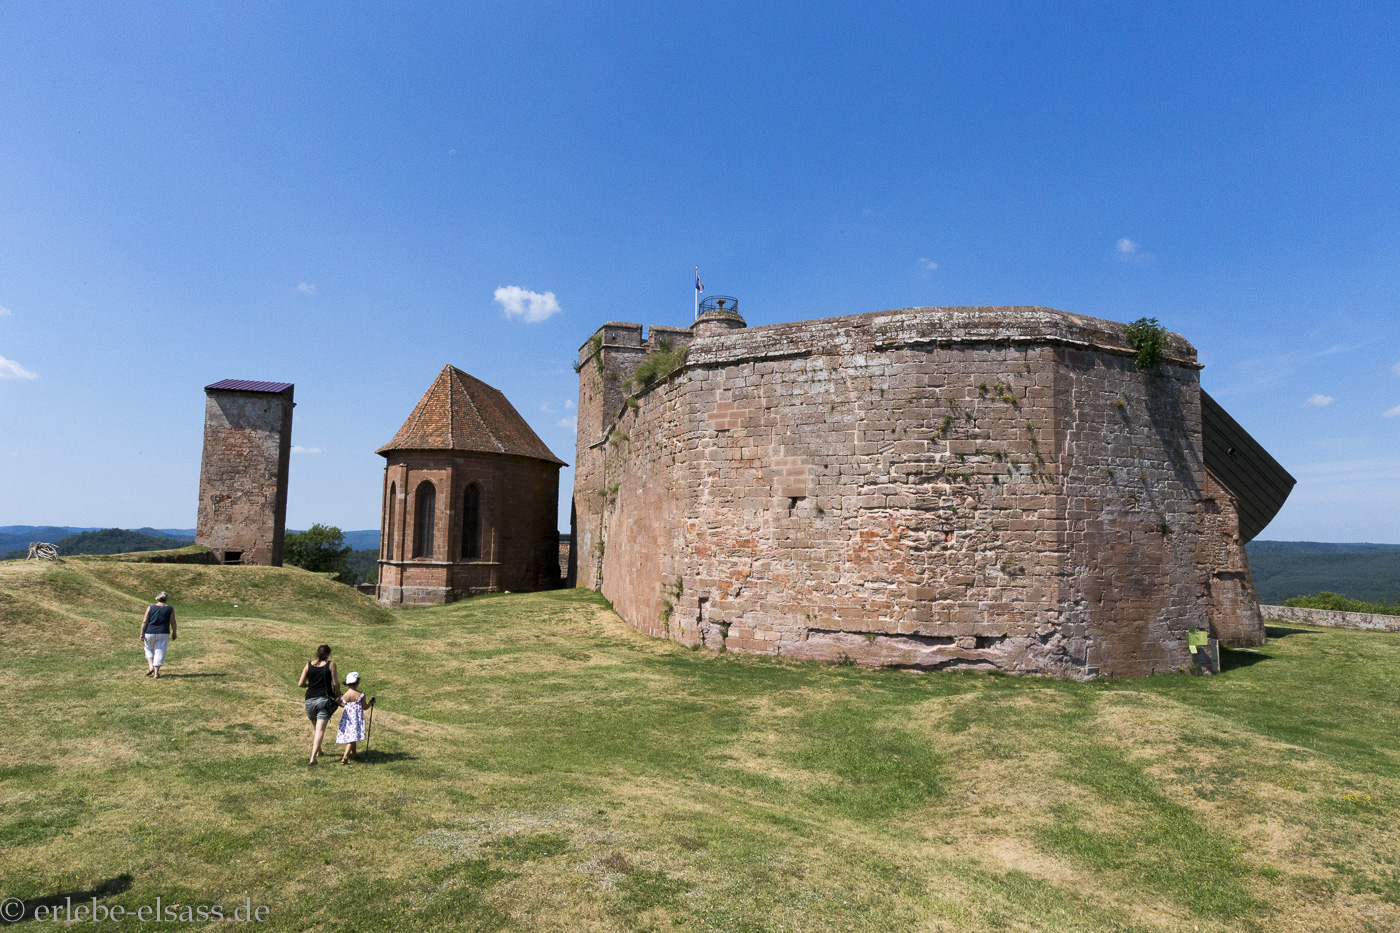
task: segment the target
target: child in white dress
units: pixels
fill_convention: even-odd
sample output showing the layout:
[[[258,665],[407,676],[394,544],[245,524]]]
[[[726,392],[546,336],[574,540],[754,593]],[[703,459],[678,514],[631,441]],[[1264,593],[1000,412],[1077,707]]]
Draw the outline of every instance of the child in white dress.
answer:
[[[341,698],[344,707],[337,731],[336,742],[347,746],[340,763],[348,765],[348,760],[356,755],[356,743],[366,739],[365,704],[365,694],[359,690],[361,677],[358,672],[351,672],[346,678],[347,689]]]

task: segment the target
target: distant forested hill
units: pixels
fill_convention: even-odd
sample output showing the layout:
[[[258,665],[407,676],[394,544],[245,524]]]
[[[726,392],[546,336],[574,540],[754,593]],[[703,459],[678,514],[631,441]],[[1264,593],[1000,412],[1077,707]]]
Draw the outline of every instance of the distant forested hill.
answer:
[[[190,543],[189,539],[168,537],[144,533],[155,529],[135,531],[113,528],[80,532],[51,542],[57,547],[60,555],[103,555],[186,547]],[[0,559],[24,558],[27,554],[27,540],[25,546],[1,555]],[[28,540],[43,540],[32,537]]]
[[[13,525],[0,527],[0,554],[19,548],[27,548],[29,543],[35,541],[54,542],[77,533],[97,529],[60,526],[29,526]]]
[[[30,542],[38,541],[56,543],[67,537],[85,532],[103,530],[94,527],[9,525],[0,527],[0,554],[22,548],[26,549]],[[157,529],[149,527],[142,527],[133,531],[152,536],[183,540],[183,546],[192,542],[194,538],[194,529]]]
[[[377,582],[378,564],[379,553],[377,548],[352,550],[347,560],[356,576],[356,582]]]
[[[345,545],[357,550],[371,549],[377,552],[380,545],[380,533],[378,529],[372,530],[350,531],[344,532]]]
[[[1245,546],[1261,603],[1280,604],[1291,597],[1327,591],[1370,602],[1393,602],[1400,599],[1400,545],[1389,544],[1255,541]]]

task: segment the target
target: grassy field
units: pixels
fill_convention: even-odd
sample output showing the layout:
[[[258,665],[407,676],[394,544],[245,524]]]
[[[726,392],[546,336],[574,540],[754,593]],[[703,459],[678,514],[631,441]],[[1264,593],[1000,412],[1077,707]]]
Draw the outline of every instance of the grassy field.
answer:
[[[1400,635],[1275,627],[1261,652],[1227,652],[1224,674],[1082,684],[999,676],[875,671],[692,651],[637,635],[591,592],[487,596],[448,607],[389,613],[347,588],[297,570],[72,561],[0,565],[0,893],[34,909],[72,901],[137,910],[144,905],[266,905],[268,930],[808,930],[1303,931],[1400,929],[1400,735]],[[306,766],[309,731],[295,681],[316,643],[331,642],[341,673],[357,668],[380,699],[371,753],[363,764]],[[157,589],[168,589],[181,621],[166,680],[148,681],[136,635],[141,609]]]

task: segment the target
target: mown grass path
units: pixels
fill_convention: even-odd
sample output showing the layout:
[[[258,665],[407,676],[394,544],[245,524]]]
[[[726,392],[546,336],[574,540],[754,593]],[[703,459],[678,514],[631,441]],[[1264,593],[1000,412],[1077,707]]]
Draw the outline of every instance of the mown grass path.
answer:
[[[132,564],[75,558],[62,565],[0,563],[0,897],[20,897],[28,910],[97,897],[103,906],[265,904],[269,930],[1065,930],[1394,930],[1400,927],[1400,736],[1400,635],[1276,628],[1262,651],[1229,653],[1224,675],[1077,684],[997,676],[873,671],[688,650],[636,634],[590,592],[489,596],[447,607],[390,613],[348,589],[296,570]],[[379,702],[369,760],[341,768],[333,746],[315,769],[305,765],[310,735],[295,680],[315,645],[329,641],[341,673],[359,669]],[[141,610],[156,590],[169,589],[180,621],[166,680],[148,681],[136,636]]]

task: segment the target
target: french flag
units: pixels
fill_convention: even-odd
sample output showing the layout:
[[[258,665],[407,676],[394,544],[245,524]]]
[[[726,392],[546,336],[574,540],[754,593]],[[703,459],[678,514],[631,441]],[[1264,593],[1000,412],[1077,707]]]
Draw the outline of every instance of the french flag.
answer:
[[[698,270],[696,274],[695,286],[697,294],[704,291],[704,286],[698,275]]]

